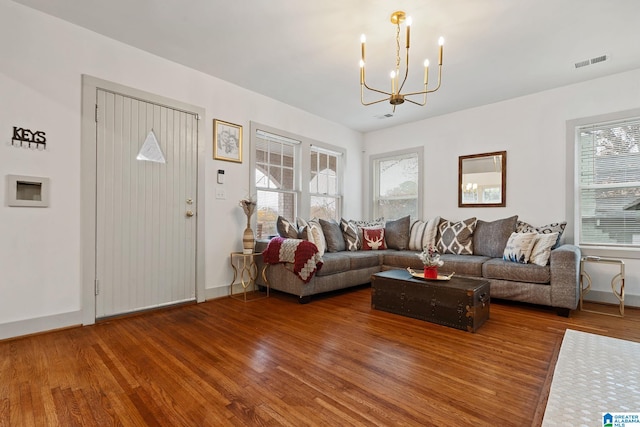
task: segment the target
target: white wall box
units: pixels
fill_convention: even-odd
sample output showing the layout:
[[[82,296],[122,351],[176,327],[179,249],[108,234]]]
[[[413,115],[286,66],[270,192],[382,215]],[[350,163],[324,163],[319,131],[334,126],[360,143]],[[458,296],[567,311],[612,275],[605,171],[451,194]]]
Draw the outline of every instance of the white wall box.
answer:
[[[11,207],[49,207],[49,186],[50,188],[49,178],[43,177],[36,177],[16,175],[7,175],[7,205]]]

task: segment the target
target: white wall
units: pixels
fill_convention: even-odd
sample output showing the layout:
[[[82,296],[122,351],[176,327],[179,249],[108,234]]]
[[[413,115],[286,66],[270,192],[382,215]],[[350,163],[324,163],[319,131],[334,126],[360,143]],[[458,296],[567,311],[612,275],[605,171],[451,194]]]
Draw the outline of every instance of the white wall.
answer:
[[[537,225],[566,220],[573,228],[573,218],[568,218],[566,211],[572,202],[566,200],[566,189],[574,183],[566,178],[567,160],[566,121],[574,119],[627,110],[640,107],[640,69],[629,72],[450,114],[365,134],[365,186],[369,183],[369,156],[389,151],[418,146],[425,146],[425,187],[424,210],[426,219],[438,215],[454,221],[474,216],[487,221],[517,214],[521,220]],[[457,202],[458,156],[507,150],[507,206],[503,208],[458,208]],[[640,263],[638,250],[625,254],[627,302],[640,306]],[[616,301],[610,292],[610,270],[594,269],[589,265],[594,281],[593,289],[600,291],[612,301]],[[572,240],[573,230],[569,229],[566,235]],[[430,102],[437,103],[437,93]],[[368,209],[371,202],[367,200],[365,205]]]
[[[229,252],[240,250],[245,217],[237,202],[249,193],[249,124],[251,120],[324,142],[344,146],[347,150],[346,161],[345,216],[357,218],[362,214],[360,200],[362,135],[342,126],[99,35],[7,0],[0,0],[0,181],[0,198],[3,202],[0,207],[0,338],[80,323],[81,314],[80,183],[81,75],[86,74],[205,108],[204,126],[206,145],[205,197],[206,225],[205,245],[207,298],[225,295],[232,275],[228,259]],[[5,203],[5,174],[44,176],[51,178],[51,208],[9,208]],[[215,118],[242,125],[244,129],[244,162],[240,164],[212,160],[212,122]],[[47,151],[38,151],[11,147],[12,126],[47,132]],[[216,172],[219,168],[226,171],[226,200],[215,200]]]

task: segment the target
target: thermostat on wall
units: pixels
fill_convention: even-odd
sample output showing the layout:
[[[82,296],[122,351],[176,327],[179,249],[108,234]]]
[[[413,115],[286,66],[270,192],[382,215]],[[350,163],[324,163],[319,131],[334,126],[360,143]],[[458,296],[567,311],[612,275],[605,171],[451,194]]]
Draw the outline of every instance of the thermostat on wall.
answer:
[[[7,205],[11,207],[49,207],[49,178],[41,177],[36,177],[16,175],[7,175]]]

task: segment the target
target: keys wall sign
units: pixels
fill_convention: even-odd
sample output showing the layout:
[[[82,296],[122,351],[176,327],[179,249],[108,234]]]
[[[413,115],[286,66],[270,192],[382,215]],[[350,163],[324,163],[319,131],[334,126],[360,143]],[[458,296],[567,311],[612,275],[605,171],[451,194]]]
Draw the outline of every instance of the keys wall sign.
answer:
[[[34,148],[32,149],[46,150],[46,135],[44,131],[33,131],[29,129],[14,126],[13,128],[12,145],[17,147]]]

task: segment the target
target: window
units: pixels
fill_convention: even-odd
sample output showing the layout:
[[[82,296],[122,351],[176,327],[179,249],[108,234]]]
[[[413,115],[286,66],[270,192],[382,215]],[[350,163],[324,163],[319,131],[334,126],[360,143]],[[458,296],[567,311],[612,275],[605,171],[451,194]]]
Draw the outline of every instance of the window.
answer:
[[[298,217],[309,218],[340,219],[342,212],[342,165],[344,150],[251,122],[251,140],[253,151],[253,183],[252,194],[257,195],[257,217],[256,234],[257,238],[266,238],[277,234],[276,222],[279,215],[293,221]],[[308,185],[299,185],[306,182]]]
[[[340,153],[338,153],[316,147],[311,147],[310,152],[310,177],[309,184],[310,206],[310,218],[332,219],[339,220],[341,211],[340,206],[340,198],[338,176],[339,178]]]
[[[575,134],[577,146],[576,156],[578,200],[577,219],[579,231],[579,244],[585,246],[640,247],[640,152],[638,144],[640,140],[640,118],[635,118],[587,125],[577,126]]]
[[[301,142],[299,141],[258,130],[254,134],[255,160],[255,186],[257,198],[257,237],[260,238],[276,234],[276,222],[278,215],[291,219],[295,219],[298,194],[296,186],[296,172],[297,168],[296,155],[296,146]]]
[[[396,219],[408,215],[414,220],[421,217],[422,209],[422,169],[423,147],[406,150],[371,157],[371,166],[373,183],[372,212],[374,218],[383,217],[387,219]]]

